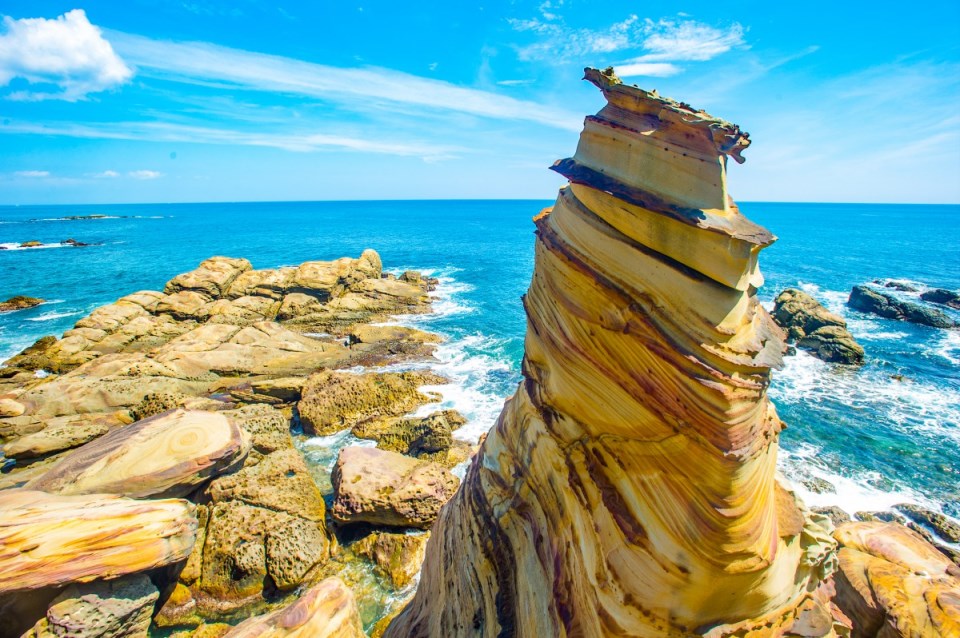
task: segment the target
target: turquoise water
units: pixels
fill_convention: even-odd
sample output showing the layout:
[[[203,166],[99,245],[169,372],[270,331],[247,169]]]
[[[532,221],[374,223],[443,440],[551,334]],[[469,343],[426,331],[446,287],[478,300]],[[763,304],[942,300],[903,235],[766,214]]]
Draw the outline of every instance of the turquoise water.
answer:
[[[11,247],[32,239],[55,245],[69,237],[95,246],[0,250],[0,300],[21,293],[50,300],[40,307],[0,316],[0,358],[6,358],[45,334],[60,334],[93,308],[139,289],[160,289],[167,280],[212,255],[247,257],[259,269],[359,254],[366,247],[378,249],[388,270],[416,268],[442,278],[437,314],[416,319],[418,325],[450,337],[439,351],[440,370],[456,382],[444,390],[446,403],[473,419],[460,435],[472,439],[488,429],[518,380],[525,325],[520,299],[528,284],[533,265],[533,216],[550,201],[399,201],[167,205],[0,207],[0,244]],[[744,213],[773,230],[781,239],[762,254],[761,265],[768,281],[760,296],[768,306],[779,289],[800,286],[845,317],[866,350],[868,361],[859,371],[831,366],[802,353],[791,358],[775,378],[772,394],[788,427],[782,438],[781,468],[793,480],[821,477],[835,485],[835,493],[815,494],[799,489],[812,504],[837,504],[851,511],[885,508],[902,501],[921,502],[960,517],[960,332],[939,330],[870,317],[843,305],[851,286],[878,278],[894,278],[928,286],[960,289],[959,206],[856,205],[744,203]],[[109,215],[97,220],[61,220],[68,215]]]

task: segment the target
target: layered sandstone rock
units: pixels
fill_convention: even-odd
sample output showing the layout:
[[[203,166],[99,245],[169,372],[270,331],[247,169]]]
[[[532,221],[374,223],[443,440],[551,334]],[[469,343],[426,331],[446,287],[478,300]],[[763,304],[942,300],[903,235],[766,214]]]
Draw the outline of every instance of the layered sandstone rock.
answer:
[[[776,480],[777,438],[782,425],[766,395],[771,369],[781,364],[782,334],[756,300],[758,252],[775,237],[741,215],[726,193],[727,156],[737,159],[750,140],[738,127],[649,92],[622,85],[612,74],[589,69],[586,77],[601,89],[609,104],[587,120],[575,157],[553,167],[573,182],[562,190],[554,207],[537,217],[536,266],[525,304],[528,320],[523,369],[525,380],[507,404],[468,471],[464,484],[434,525],[416,598],[391,624],[386,636],[580,636],[783,635],[834,636],[833,615],[819,584],[835,568],[835,547],[826,518],[808,513]]]
[[[250,448],[249,435],[222,414],[208,412],[177,410],[158,415],[112,431],[108,434],[72,452],[39,477],[27,483],[29,489],[66,494],[111,493],[138,498],[161,496],[185,496],[211,477],[229,470],[242,462]]]
[[[835,601],[853,621],[853,638],[872,638],[876,636],[960,636],[960,568],[914,532],[897,523],[869,522],[856,522],[841,525],[835,533],[840,545]]]
[[[223,638],[364,638],[357,608],[353,595],[343,582],[336,578],[329,578],[307,591],[290,606],[268,615],[249,619],[225,634]]]
[[[140,501],[109,495],[60,496],[29,490],[0,490],[0,594],[98,579],[110,579],[175,563],[187,558],[194,544],[197,528],[194,506],[186,501],[175,499]]]

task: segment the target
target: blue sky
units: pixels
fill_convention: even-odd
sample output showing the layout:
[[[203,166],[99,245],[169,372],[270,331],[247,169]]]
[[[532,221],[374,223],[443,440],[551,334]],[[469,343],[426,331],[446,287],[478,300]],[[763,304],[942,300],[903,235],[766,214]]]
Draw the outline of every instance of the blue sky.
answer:
[[[732,195],[741,201],[960,202],[960,2],[903,3],[654,3],[563,0],[467,3],[192,1],[63,2],[4,0],[0,9],[0,204],[448,198],[552,198],[563,179],[546,169],[556,159],[572,155],[583,118],[604,104],[598,90],[580,80],[583,66],[614,66],[626,81],[661,92],[740,124],[754,138],[745,164],[731,166]]]

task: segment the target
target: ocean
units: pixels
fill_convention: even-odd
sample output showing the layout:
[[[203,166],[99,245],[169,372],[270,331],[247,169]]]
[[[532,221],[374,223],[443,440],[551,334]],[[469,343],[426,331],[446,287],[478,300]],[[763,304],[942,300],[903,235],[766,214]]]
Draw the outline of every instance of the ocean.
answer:
[[[442,388],[444,406],[457,408],[471,420],[456,436],[474,441],[493,424],[504,400],[519,382],[525,321],[520,299],[533,272],[533,216],[552,201],[394,201],[0,207],[0,270],[0,300],[20,293],[48,300],[36,308],[0,315],[0,359],[8,358],[43,335],[59,335],[94,308],[139,289],[161,290],[166,281],[214,254],[247,258],[259,269],[360,254],[368,246],[379,251],[387,270],[417,269],[440,279],[435,314],[399,320],[444,335],[436,368],[454,382]],[[759,296],[768,309],[779,290],[790,286],[802,288],[847,320],[850,330],[866,349],[867,363],[858,369],[826,364],[801,351],[775,374],[771,395],[787,427],[781,438],[780,467],[809,505],[836,505],[850,512],[884,510],[899,502],[914,502],[960,518],[960,333],[888,320],[854,311],[844,304],[852,286],[881,278],[910,282],[916,286],[960,289],[960,206],[751,203],[739,204],[745,215],[771,229],[780,239],[760,256],[766,283]],[[315,462],[329,464],[331,455],[319,453],[329,441],[317,441]],[[19,249],[19,243],[36,239],[50,247]],[[67,238],[91,244],[82,248],[61,244]],[[826,480],[832,487],[814,489],[814,479]],[[98,220],[65,218],[103,214]]]

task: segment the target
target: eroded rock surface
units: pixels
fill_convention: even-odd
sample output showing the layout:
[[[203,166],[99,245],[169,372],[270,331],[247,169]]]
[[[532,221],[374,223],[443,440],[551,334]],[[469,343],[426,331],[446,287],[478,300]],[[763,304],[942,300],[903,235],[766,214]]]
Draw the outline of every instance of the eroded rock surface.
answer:
[[[343,524],[361,522],[389,526],[428,528],[435,519],[440,509],[453,495],[460,481],[439,464],[414,459],[398,453],[365,447],[347,447],[341,451],[333,471],[334,498],[332,517]]]
[[[33,307],[39,305],[45,301],[43,299],[20,295],[18,295],[8,299],[5,301],[0,302],[0,312],[9,312]]]
[[[838,527],[835,534],[841,546],[839,553],[840,569],[835,577],[836,589],[835,602],[853,622],[853,638],[868,638],[892,636],[960,636],[960,568],[915,533],[898,523],[868,522],[853,522]]]
[[[587,78],[601,89],[609,104],[596,116],[588,116],[575,157],[553,167],[572,181],[537,219],[536,268],[524,302],[528,320],[523,371],[525,379],[486,438],[461,487],[434,524],[416,597],[389,626],[385,636],[578,636],[783,635],[832,636],[843,630],[819,584],[837,564],[828,519],[805,511],[776,480],[777,437],[782,426],[766,394],[772,368],[781,364],[781,333],[756,299],[758,253],[775,238],[743,217],[726,194],[726,157],[737,159],[750,140],[738,127],[654,94],[623,85],[609,73],[587,69]]]

